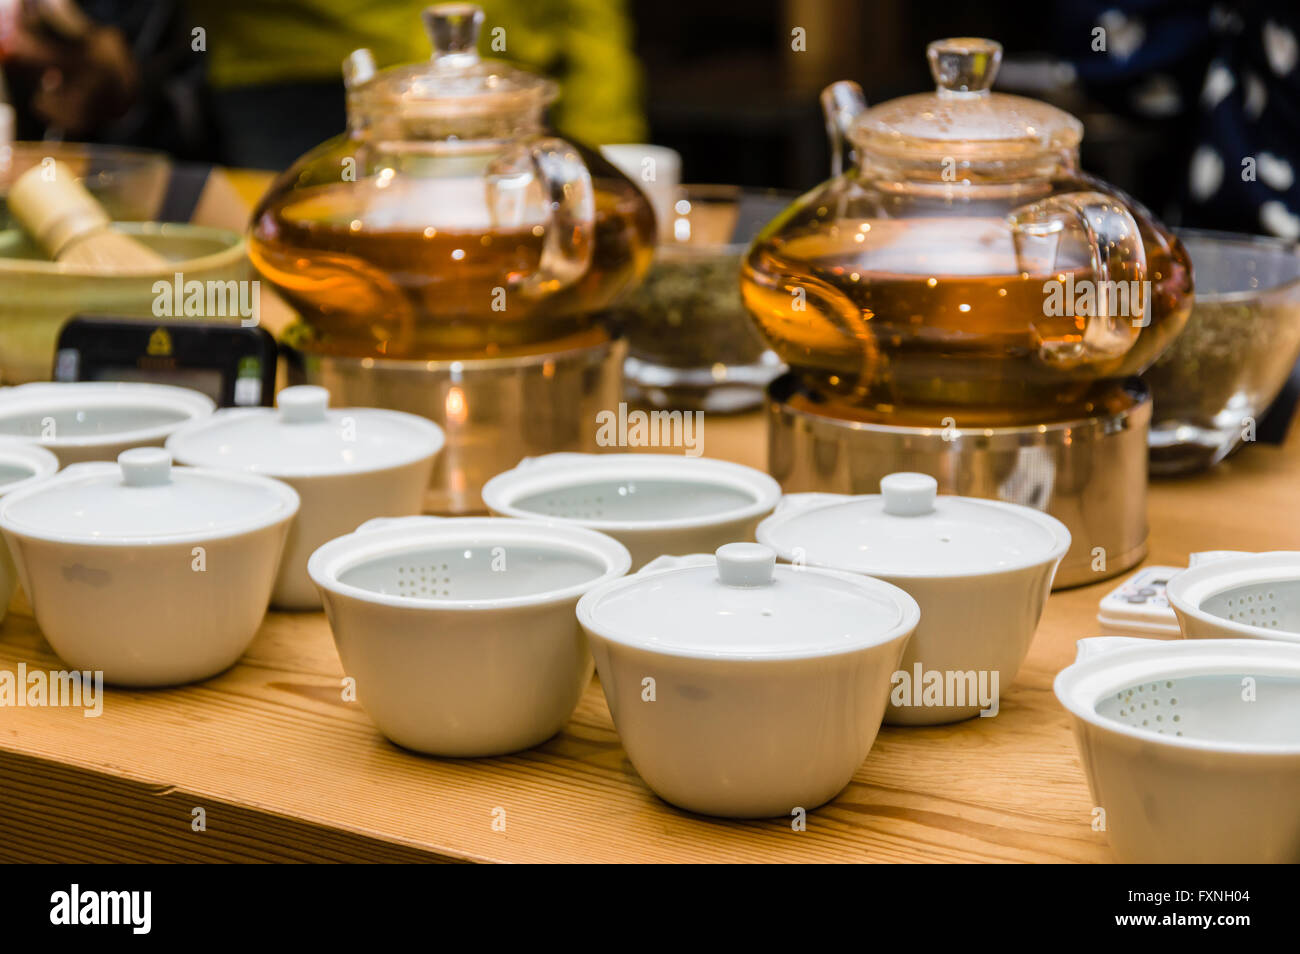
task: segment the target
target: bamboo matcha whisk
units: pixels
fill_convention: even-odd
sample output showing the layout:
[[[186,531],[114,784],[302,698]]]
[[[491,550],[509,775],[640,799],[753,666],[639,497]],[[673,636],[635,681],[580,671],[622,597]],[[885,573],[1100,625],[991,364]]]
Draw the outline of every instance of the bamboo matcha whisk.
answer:
[[[137,240],[112,230],[108,215],[95,198],[80,184],[67,166],[55,160],[48,159],[28,170],[13,183],[8,193],[8,205],[11,212],[48,255],[58,262],[81,267],[128,272],[153,271],[166,267],[168,261]]]

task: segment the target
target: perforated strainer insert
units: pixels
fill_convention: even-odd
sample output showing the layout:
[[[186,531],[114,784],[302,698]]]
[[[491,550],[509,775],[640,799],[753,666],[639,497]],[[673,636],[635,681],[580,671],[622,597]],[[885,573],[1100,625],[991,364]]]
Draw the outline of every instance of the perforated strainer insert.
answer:
[[[49,434],[72,438],[113,434],[180,423],[191,416],[183,412],[162,408],[132,407],[94,407],[81,409],[59,409],[48,411],[22,411],[0,415],[0,435],[36,438]]]
[[[566,589],[595,580],[605,574],[606,566],[594,556],[575,550],[554,546],[503,543],[454,546],[424,545],[373,558],[339,573],[339,582],[375,593],[417,599],[476,600],[520,597]]]
[[[0,389],[0,437],[17,437],[52,445],[92,445],[128,436],[141,441],[161,439],[187,420],[209,415],[214,407],[213,401],[205,395],[187,388],[131,382],[85,382],[63,383],[38,382]]]
[[[1199,563],[1172,576],[1165,592],[1185,636],[1199,638],[1227,636],[1293,642],[1300,642],[1300,551],[1275,551],[1231,556]]]
[[[762,471],[725,461],[670,453],[616,453],[605,454],[557,453],[522,460],[515,468],[493,477],[483,486],[482,497],[491,513],[525,519],[542,517],[607,531],[700,528],[760,518],[773,510],[781,496],[780,484]]]
[[[1059,673],[1053,687],[1062,705],[1078,719],[1104,729],[1150,741],[1151,745],[1219,752],[1300,755],[1300,645],[1279,640],[1238,638],[1152,639],[1113,637],[1082,638],[1077,645],[1078,659]],[[1159,748],[1133,750],[1141,757],[1155,756]],[[1091,758],[1089,747],[1081,743],[1085,762]]]
[[[632,561],[626,547],[607,535],[583,528],[542,521],[491,517],[446,518],[415,516],[369,520],[354,532],[327,542],[313,553],[308,562],[308,574],[321,590],[344,600],[403,607],[421,612],[524,609],[565,600],[574,601],[591,586],[626,573]],[[528,626],[527,613],[517,616],[519,626]]]
[[[513,502],[516,509],[534,514],[575,520],[646,521],[716,515],[750,506],[756,502],[755,496],[737,488],[718,483],[677,481],[668,479],[609,479],[571,484],[519,497]]]
[[[1200,603],[1200,610],[1233,622],[1293,633],[1300,633],[1300,580],[1282,580],[1242,585],[1211,595]]]
[[[1251,744],[1300,745],[1300,678],[1290,676],[1219,673],[1153,680],[1135,684],[1099,700],[1095,708],[1098,715],[1147,732],[1202,741]]]

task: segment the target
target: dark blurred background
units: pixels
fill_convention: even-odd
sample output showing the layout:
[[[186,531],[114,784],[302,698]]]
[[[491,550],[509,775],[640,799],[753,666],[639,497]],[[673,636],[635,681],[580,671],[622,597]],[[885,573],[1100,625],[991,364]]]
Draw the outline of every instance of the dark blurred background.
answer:
[[[997,88],[1049,100],[1085,120],[1083,167],[1131,193],[1169,223],[1300,236],[1300,193],[1290,166],[1300,148],[1295,0],[1272,3],[1138,0],[955,3],[884,0],[484,0],[488,28],[504,25],[507,57],[561,80],[563,92],[552,118],[560,132],[596,143],[644,140],[672,147],[683,155],[683,180],[805,190],[827,177],[829,157],[816,94],[834,79],[856,79],[872,103],[932,87],[924,55],[929,39],[969,34],[999,39],[1006,53]],[[186,161],[282,169],[309,147],[342,129],[344,118],[339,62],[354,46],[370,46],[381,66],[428,56],[417,4],[403,0],[80,0],[0,0],[0,55],[21,138],[63,138],[153,146]],[[1233,175],[1242,157],[1266,155],[1268,183]],[[795,29],[803,30],[804,49],[792,49]]]
[[[1207,145],[1223,156],[1225,193],[1240,158],[1271,150],[1288,161],[1300,150],[1300,100],[1294,67],[1296,3],[1239,3],[1064,0],[1039,2],[919,3],[902,0],[820,0],[755,3],[738,0],[697,4],[633,0],[639,53],[647,78],[647,110],[652,139],[682,152],[686,179],[805,189],[826,177],[830,160],[816,93],[834,79],[858,80],[872,103],[933,87],[925,59],[926,43],[942,36],[985,36],[1001,41],[1005,54],[996,89],[1046,100],[1080,117],[1085,125],[1082,167],[1139,198],[1168,223],[1264,232],[1253,210],[1279,194],[1294,213],[1295,187],[1217,198],[1213,189],[1190,189],[1191,163],[1199,145]],[[800,54],[790,50],[790,31],[799,24],[821,40]],[[1205,91],[1211,72],[1221,69],[1233,87],[1218,102]]]

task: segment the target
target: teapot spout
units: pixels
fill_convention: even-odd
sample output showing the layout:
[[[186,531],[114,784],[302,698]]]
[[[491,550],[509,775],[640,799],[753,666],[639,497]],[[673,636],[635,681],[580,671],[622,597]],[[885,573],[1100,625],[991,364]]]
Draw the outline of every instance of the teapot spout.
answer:
[[[355,135],[360,133],[366,126],[365,110],[360,107],[358,100],[363,90],[376,76],[377,68],[372,52],[369,48],[357,48],[344,59],[342,68],[346,99],[347,128],[350,134]]]
[[[363,86],[376,76],[377,70],[373,54],[369,48],[358,48],[350,53],[344,60],[342,70],[345,89],[351,91]]]
[[[846,167],[846,159],[851,163],[855,158],[848,137],[848,132],[854,121],[867,107],[867,102],[859,83],[845,80],[834,83],[826,87],[820,95],[830,145],[832,176],[839,176]]]

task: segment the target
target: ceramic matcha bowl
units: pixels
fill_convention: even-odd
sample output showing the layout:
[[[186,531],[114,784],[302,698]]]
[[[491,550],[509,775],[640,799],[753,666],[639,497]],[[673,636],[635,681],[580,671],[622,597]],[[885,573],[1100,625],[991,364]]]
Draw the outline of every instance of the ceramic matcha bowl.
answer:
[[[76,314],[107,314],[124,317],[169,317],[174,295],[157,311],[158,281],[173,286],[178,272],[184,282],[245,281],[251,277],[243,235],[232,231],[188,224],[156,223],[115,223],[114,228],[139,240],[169,260],[163,268],[126,274],[98,269],[75,267],[48,261],[18,228],[0,229],[0,302],[4,302],[4,321],[0,323],[0,383],[15,384],[50,379],[58,333],[65,321]],[[208,320],[240,321],[239,315],[203,315]]]

